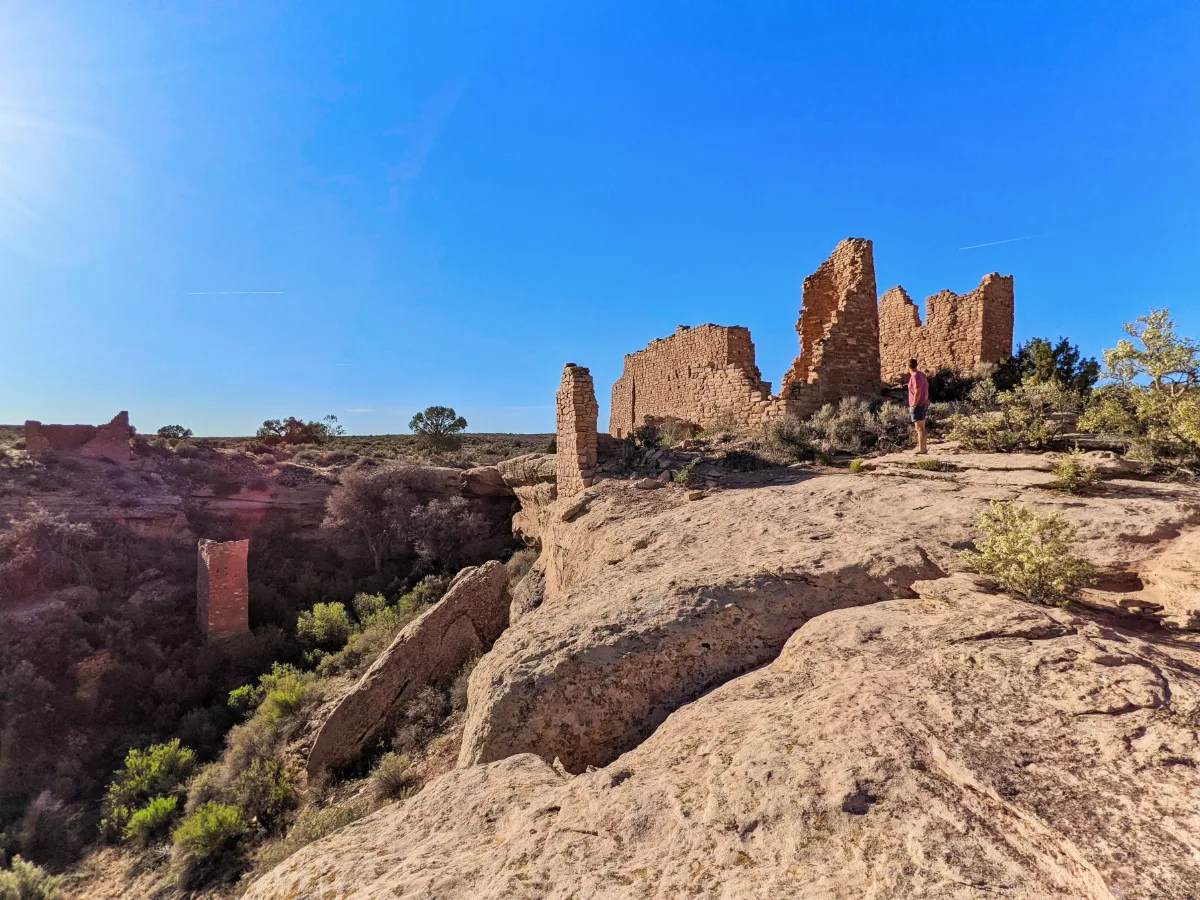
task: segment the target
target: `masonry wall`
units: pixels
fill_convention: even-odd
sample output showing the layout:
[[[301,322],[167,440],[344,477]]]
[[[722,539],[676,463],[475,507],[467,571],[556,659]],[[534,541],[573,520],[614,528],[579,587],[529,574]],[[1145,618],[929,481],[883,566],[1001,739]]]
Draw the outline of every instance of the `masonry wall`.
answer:
[[[755,359],[755,349],[748,330],[739,326],[728,327],[708,324],[696,327],[679,326],[674,335],[652,341],[644,350],[626,355],[623,376],[613,386],[609,433],[615,437],[625,437],[648,420],[674,419],[703,428],[726,423],[744,426],[760,423],[770,416],[773,405],[770,383],[762,381]]]
[[[129,463],[131,456],[128,411],[121,411],[109,423],[100,426],[43,424],[34,420],[27,420],[25,424],[26,452],[33,455],[49,452],[76,453],[83,456],[98,458],[106,458],[123,465]]]
[[[1012,276],[988,275],[977,290],[961,297],[946,291],[929,299],[929,320],[923,328],[916,308],[899,287],[878,300],[871,241],[848,237],[803,284],[801,311],[796,325],[801,351],[784,377],[779,396],[771,396],[771,383],[763,381],[756,365],[754,345],[747,328],[707,325],[691,328],[681,325],[673,336],[652,341],[645,349],[626,356],[622,377],[613,386],[609,434],[625,438],[646,421],[678,420],[704,429],[716,425],[757,427],[787,415],[808,418],[824,405],[849,397],[878,395],[884,381],[895,382],[911,355],[921,359],[926,372],[948,367],[973,372],[981,362],[999,362],[1012,353],[1013,305]]]
[[[569,362],[564,368],[561,384],[556,396],[556,472],[557,494],[560,498],[576,494],[592,485],[595,475],[597,456],[597,432],[598,404],[595,396],[593,380],[588,369]]]
[[[210,638],[223,638],[248,633],[248,554],[249,540],[222,542],[200,539],[198,546],[197,602],[197,620],[200,630]]]
[[[947,290],[926,299],[926,322],[922,324],[918,308],[903,288],[898,286],[886,292],[879,302],[881,377],[885,383],[898,384],[906,380],[908,359],[916,357],[923,372],[932,373],[947,369],[966,375],[974,374],[983,363],[998,363],[1012,354],[1015,298],[1012,278],[993,273],[984,277],[979,287],[970,293],[959,295]]]
[[[833,403],[844,397],[876,395],[880,389],[880,336],[872,242],[859,238],[849,238],[840,242],[830,257],[803,283],[802,304],[797,329],[800,339],[800,354],[784,378],[781,393],[791,414],[801,417],[810,416],[826,403]]]

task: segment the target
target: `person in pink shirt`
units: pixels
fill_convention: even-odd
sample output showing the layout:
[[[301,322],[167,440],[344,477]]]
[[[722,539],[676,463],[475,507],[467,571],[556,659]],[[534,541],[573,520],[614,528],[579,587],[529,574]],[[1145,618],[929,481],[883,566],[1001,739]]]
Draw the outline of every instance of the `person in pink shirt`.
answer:
[[[917,454],[923,454],[927,453],[926,432],[926,414],[929,401],[929,385],[927,376],[918,369],[918,360],[914,358],[909,360],[908,403],[910,410],[910,416],[915,428],[918,445]]]

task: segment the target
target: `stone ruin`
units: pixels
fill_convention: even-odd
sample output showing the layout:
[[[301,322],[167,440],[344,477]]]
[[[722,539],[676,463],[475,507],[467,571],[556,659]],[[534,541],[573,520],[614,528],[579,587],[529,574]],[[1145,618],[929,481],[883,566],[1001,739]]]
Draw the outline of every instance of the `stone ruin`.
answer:
[[[675,421],[699,428],[760,426],[786,416],[808,418],[822,406],[846,397],[877,395],[885,383],[896,384],[909,357],[916,356],[927,373],[947,368],[972,375],[981,363],[998,362],[1012,353],[1013,294],[1012,276],[988,275],[977,291],[959,296],[946,291],[931,298],[925,326],[902,289],[894,289],[878,300],[871,242],[860,238],[842,240],[828,260],[804,281],[799,322],[800,354],[784,377],[779,395],[772,395],[770,383],[762,380],[749,330],[739,326],[680,326],[673,336],[652,341],[644,350],[626,355],[623,374],[613,386],[609,433],[616,438],[626,437],[644,423]]]
[[[916,357],[923,370],[929,373],[950,370],[966,375],[974,374],[980,364],[999,363],[1012,354],[1014,317],[1013,277],[994,273],[985,276],[978,289],[960,296],[947,290],[926,298],[926,322],[922,324],[919,309],[902,287],[898,286],[887,291],[879,301],[881,376],[885,384],[898,384],[906,380],[908,359]]]
[[[36,455],[51,452],[71,453],[94,458],[105,458],[122,465],[128,465],[131,457],[130,442],[131,434],[127,411],[121,411],[106,425],[70,425],[46,424],[33,420],[25,421],[25,446],[27,454]]]
[[[875,394],[879,391],[880,339],[872,242],[859,238],[848,238],[840,243],[829,258],[803,282],[801,311],[796,327],[800,340],[800,355],[783,379],[781,395],[788,413],[803,418],[809,417],[825,404],[850,396]]]
[[[201,539],[198,545],[197,600],[197,622],[201,631],[210,638],[226,638],[248,633],[248,556],[249,540],[223,542]]]
[[[568,362],[564,368],[561,384],[556,397],[556,473],[557,493],[559,497],[573,496],[591,485],[595,474],[597,458],[597,431],[598,409],[592,378],[588,369]]]

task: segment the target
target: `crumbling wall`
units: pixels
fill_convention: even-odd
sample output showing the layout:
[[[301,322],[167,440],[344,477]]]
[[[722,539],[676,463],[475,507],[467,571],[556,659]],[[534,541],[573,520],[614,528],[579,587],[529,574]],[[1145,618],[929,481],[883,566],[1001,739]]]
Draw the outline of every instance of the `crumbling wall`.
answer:
[[[801,417],[810,416],[825,403],[835,402],[843,397],[877,394],[880,388],[880,334],[872,242],[859,238],[848,238],[839,243],[832,254],[803,284],[802,305],[797,326],[800,342],[800,354],[784,377],[781,393],[791,414]]]
[[[127,411],[121,411],[106,425],[46,425],[34,420],[27,420],[25,424],[26,452],[33,455],[49,452],[76,453],[83,456],[108,459],[123,465],[128,464],[131,456],[130,441],[131,436]]]
[[[200,631],[212,638],[222,638],[248,633],[248,554],[249,540],[222,542],[200,539],[198,546],[197,600],[197,620]]]
[[[974,291],[961,295],[945,290],[926,299],[926,322],[922,324],[919,309],[903,288],[898,286],[887,291],[879,301],[881,377],[885,383],[898,384],[906,380],[908,359],[915,357],[923,371],[930,373],[948,369],[966,375],[974,374],[983,363],[997,363],[1011,355],[1013,346],[1014,300],[1013,277],[993,273],[986,276]]]
[[[755,349],[748,329],[738,326],[729,327],[707,324],[697,327],[679,326],[674,335],[652,341],[644,350],[626,355],[623,376],[613,386],[609,433],[615,437],[625,437],[648,420],[678,420],[703,428],[718,424],[753,425],[765,420],[773,404],[770,383],[762,381],[755,359]]]
[[[839,244],[829,258],[803,282],[801,311],[796,327],[801,351],[784,378],[779,396],[771,396],[771,383],[763,381],[756,365],[754,345],[747,328],[707,325],[691,328],[681,325],[673,336],[652,341],[645,349],[626,356],[623,374],[613,387],[609,433],[620,439],[648,421],[677,420],[703,428],[719,425],[754,427],[788,415],[806,419],[824,405],[848,397],[878,395],[883,381],[895,382],[910,357],[917,355],[926,371],[950,368],[973,372],[981,362],[998,362],[1012,353],[1013,305],[1012,276],[988,275],[976,291],[960,297],[947,291],[929,299],[929,322],[922,328],[916,308],[899,287],[878,300],[871,241],[850,237]]]
[[[556,398],[556,480],[558,497],[566,497],[578,493],[592,484],[596,469],[598,404],[595,396],[592,378],[588,369],[567,362]]]

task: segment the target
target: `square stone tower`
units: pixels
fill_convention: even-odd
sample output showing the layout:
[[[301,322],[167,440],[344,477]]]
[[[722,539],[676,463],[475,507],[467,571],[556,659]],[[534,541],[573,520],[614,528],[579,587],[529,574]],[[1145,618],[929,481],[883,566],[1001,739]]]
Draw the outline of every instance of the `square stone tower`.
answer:
[[[224,638],[248,633],[248,554],[249,540],[223,542],[201,539],[198,545],[197,603],[197,620],[200,630],[210,638]]]
[[[592,378],[588,369],[568,362],[564,369],[561,384],[556,396],[556,442],[557,446],[556,469],[557,495],[561,498],[579,493],[593,483],[597,458],[597,429],[598,407]]]

